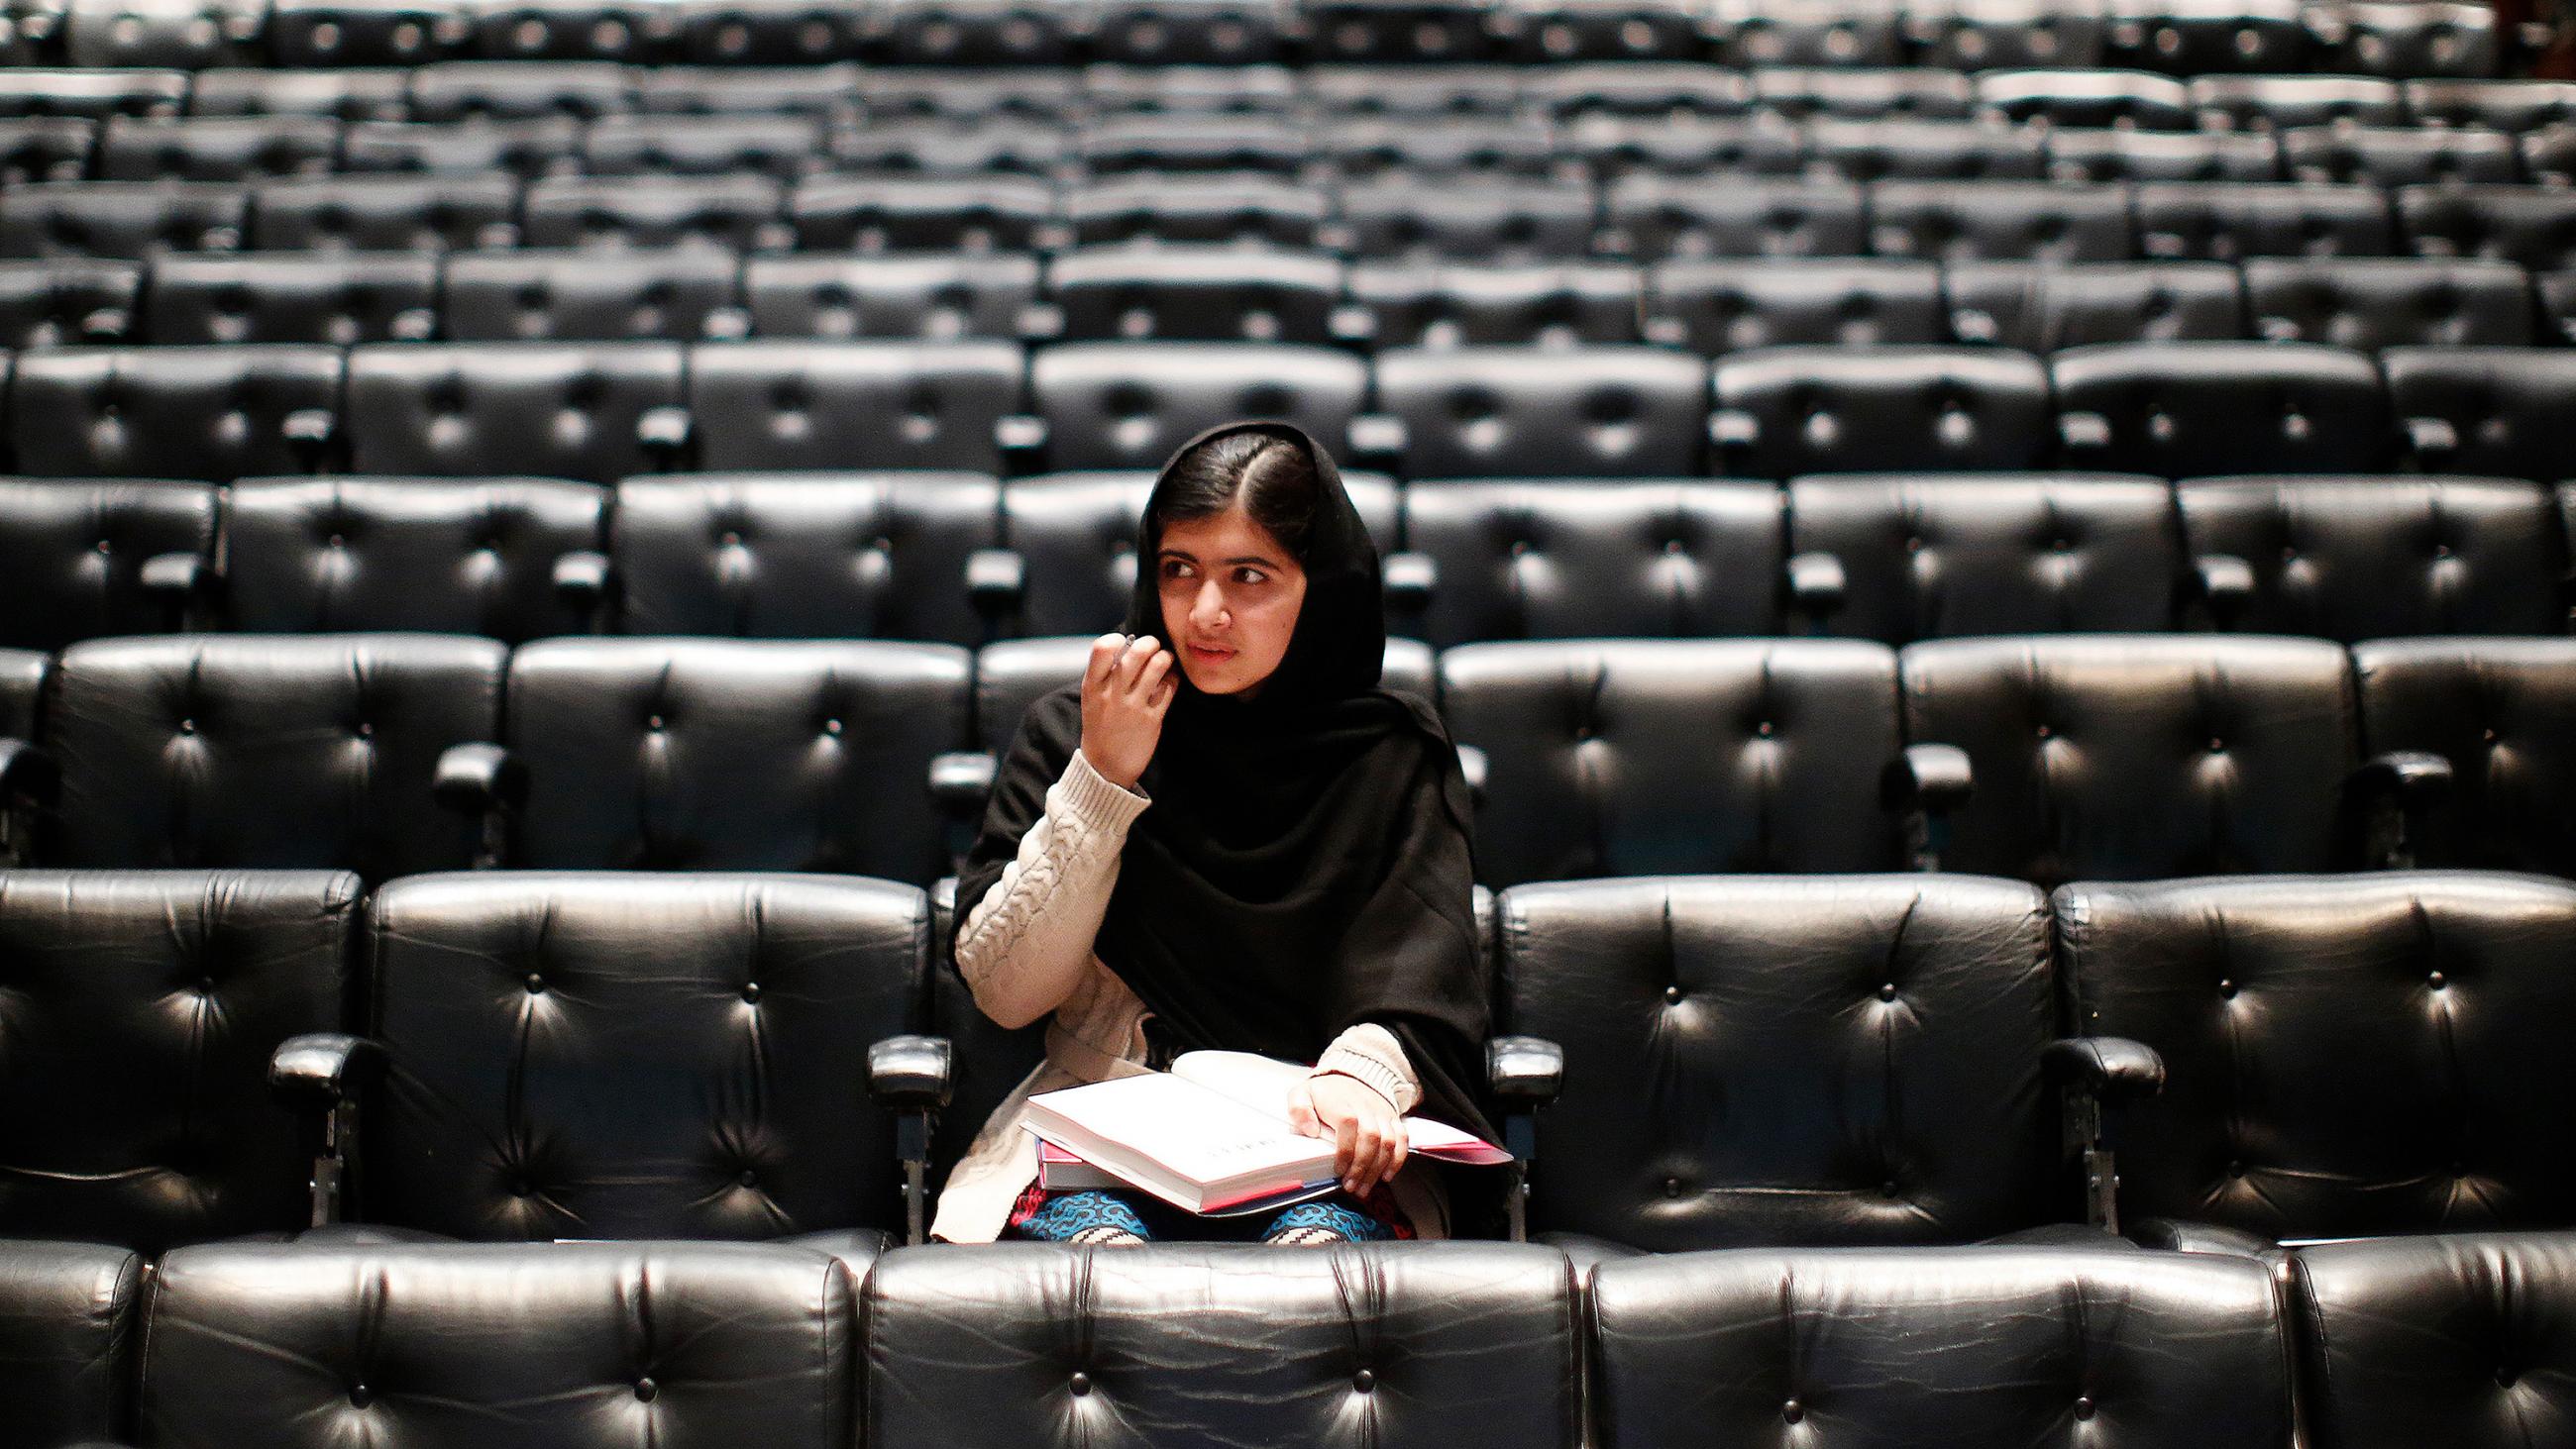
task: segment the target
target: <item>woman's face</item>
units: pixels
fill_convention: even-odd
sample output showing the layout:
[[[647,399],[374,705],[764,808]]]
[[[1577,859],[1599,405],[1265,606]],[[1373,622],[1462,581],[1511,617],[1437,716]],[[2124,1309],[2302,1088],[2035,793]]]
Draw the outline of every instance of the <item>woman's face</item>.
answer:
[[[1163,618],[1187,679],[1199,690],[1210,695],[1250,694],[1277,669],[1290,644],[1306,590],[1306,574],[1285,548],[1244,510],[1237,506],[1215,515],[1167,523],[1162,532],[1156,567]]]

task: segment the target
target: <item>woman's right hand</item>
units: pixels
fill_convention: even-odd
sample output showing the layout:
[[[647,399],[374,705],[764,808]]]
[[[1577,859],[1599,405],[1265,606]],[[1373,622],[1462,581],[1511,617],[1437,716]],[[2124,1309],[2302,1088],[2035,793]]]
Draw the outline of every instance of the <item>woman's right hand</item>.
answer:
[[[1150,634],[1134,637],[1112,632],[1094,641],[1082,685],[1080,750],[1095,772],[1122,788],[1132,789],[1151,760],[1159,741],[1162,722],[1180,681],[1171,673],[1177,659]]]

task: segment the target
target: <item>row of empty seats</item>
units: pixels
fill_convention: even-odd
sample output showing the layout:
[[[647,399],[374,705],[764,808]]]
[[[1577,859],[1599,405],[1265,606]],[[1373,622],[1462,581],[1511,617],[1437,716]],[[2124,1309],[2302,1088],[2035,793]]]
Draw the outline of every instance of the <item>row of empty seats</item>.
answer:
[[[2576,350],[2534,348],[2387,348],[2378,355],[2308,343],[2135,342],[2070,348],[2043,357],[2001,348],[1769,347],[1708,359],[1664,346],[1395,348],[1368,360],[1330,349],[1259,343],[1071,343],[1032,351],[1004,342],[748,342],[267,345],[23,350],[10,361],[5,439],[17,470],[34,476],[229,479],[338,470],[390,476],[544,476],[596,482],[693,467],[723,472],[925,469],[993,473],[1158,468],[1175,446],[1211,425],[1249,416],[1294,421],[1360,467],[1408,477],[1787,478],[1818,472],[1963,472],[2065,467],[2187,477],[2264,473],[2370,474],[2406,470],[2561,481],[2576,472],[2563,424],[2576,391]]]
[[[1992,634],[2221,630],[2359,640],[2435,635],[2547,635],[2567,628],[2576,489],[2492,478],[2284,476],[2166,481],[2109,474],[1820,475],[1791,482],[1428,481],[1400,491],[1381,476],[1353,475],[1347,486],[1385,557],[1390,631],[1438,647],[1511,639],[1830,635],[1888,642]],[[604,487],[560,480],[250,479],[234,483],[0,479],[0,646],[51,651],[88,638],[188,629],[261,633],[415,631],[477,634],[507,642],[588,632],[763,638],[873,638],[975,645],[1001,638],[1091,635],[1119,626],[1135,589],[1134,531],[1153,478],[1141,471],[999,480],[969,473],[665,475]]]
[[[1493,902],[1498,1105],[1531,1188],[1520,1230],[1587,1260],[1726,1247],[1935,1244],[2112,1228],[2147,1246],[2251,1255],[2286,1239],[2553,1226],[2570,1214],[2566,1058],[2549,1048],[2576,938],[2576,884],[2524,875],[2432,871],[2062,886],[1953,875],[1681,876],[1517,886]],[[909,1224],[901,1160],[926,1158],[933,1187],[1040,1055],[1043,1027],[997,1028],[946,966],[925,893],[879,880],[756,875],[450,874],[400,878],[372,893],[331,872],[0,872],[9,1101],[47,1103],[7,1137],[0,1221],[12,1235],[77,1237],[155,1250],[252,1233],[345,1241],[352,1226],[441,1239],[791,1238],[861,1259]],[[1461,1180],[1460,1221],[1489,1227],[1470,1185],[1499,1186],[1489,1173]],[[1544,1081],[1500,1064],[1530,1052],[1551,1057]]]
[[[467,6],[408,0],[14,0],[0,55],[13,63],[62,63],[88,67],[361,66],[559,61],[613,70],[624,64],[813,64],[863,60],[913,66],[1256,65],[1281,61],[1533,65],[1573,62],[1720,62],[1745,66],[1909,63],[1970,68],[2007,63],[2136,65],[2175,74],[2312,68],[2396,76],[2490,76],[2511,68],[2547,42],[2545,31],[2502,22],[2483,4],[2355,0],[1922,0],[1909,4],[1803,0],[1320,0],[1296,5],[1266,0],[1125,0],[1088,6],[1032,0],[961,0],[833,5],[804,0],[507,0]]]
[[[1571,640],[1389,646],[1389,684],[1434,699],[1470,757],[1480,878],[1489,884],[1668,872],[1881,870],[1926,864],[2039,881],[2343,870],[2398,862],[2576,872],[2576,639],[2440,637],[2354,644],[2278,636],[2062,634],[1927,640],[1901,649],[1858,639]],[[7,655],[0,772],[18,858],[85,868],[256,866],[352,868],[372,879],[479,863],[546,868],[819,870],[928,882],[942,876],[981,816],[994,765],[1032,699],[1079,677],[1087,637],[987,644],[642,637],[545,639],[526,645],[430,634],[130,636]]]

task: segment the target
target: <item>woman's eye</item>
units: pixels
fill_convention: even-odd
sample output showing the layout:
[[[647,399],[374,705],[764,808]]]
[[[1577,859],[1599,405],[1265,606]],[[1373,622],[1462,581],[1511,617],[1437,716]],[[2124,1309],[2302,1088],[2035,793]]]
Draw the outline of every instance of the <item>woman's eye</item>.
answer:
[[[1168,580],[1184,578],[1189,576],[1190,566],[1178,561],[1168,560],[1163,563],[1160,576]]]
[[[1235,577],[1237,583],[1253,585],[1267,582],[1267,576],[1259,570],[1251,568],[1237,569]]]

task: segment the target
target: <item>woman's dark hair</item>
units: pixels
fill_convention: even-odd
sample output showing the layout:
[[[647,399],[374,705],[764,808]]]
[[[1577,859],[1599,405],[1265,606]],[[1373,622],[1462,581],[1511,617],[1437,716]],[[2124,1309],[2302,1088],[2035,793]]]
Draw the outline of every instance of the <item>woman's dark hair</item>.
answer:
[[[1153,519],[1157,532],[1174,522],[1213,516],[1239,505],[1303,565],[1316,517],[1318,481],[1314,464],[1301,443],[1285,434],[1255,430],[1224,433],[1189,450],[1172,464]]]

